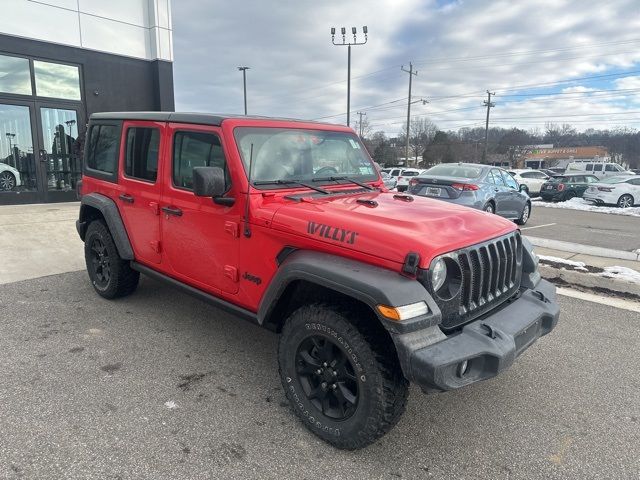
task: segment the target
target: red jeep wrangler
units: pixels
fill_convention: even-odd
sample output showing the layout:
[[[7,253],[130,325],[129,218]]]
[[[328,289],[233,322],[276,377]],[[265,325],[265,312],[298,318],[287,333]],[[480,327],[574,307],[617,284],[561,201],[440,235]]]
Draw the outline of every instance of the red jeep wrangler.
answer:
[[[554,286],[540,278],[531,245],[510,222],[495,215],[425,198],[387,191],[363,144],[349,127],[275,119],[157,112],[153,113],[104,113],[91,116],[87,138],[78,231],[85,244],[86,265],[93,287],[105,299],[132,294],[142,273],[163,281],[280,334],[278,357],[282,384],[296,414],[312,432],[339,448],[353,449],[369,445],[392,428],[405,409],[410,381],[428,393],[453,390],[494,376],[510,366],[527,347],[554,328],[559,315]]]

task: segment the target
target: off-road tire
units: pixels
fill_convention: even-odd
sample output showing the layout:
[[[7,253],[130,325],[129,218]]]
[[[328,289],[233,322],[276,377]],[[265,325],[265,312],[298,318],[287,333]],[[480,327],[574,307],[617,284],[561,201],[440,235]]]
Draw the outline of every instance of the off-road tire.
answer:
[[[129,261],[122,259],[118,253],[116,246],[106,224],[101,220],[95,220],[88,226],[85,238],[85,260],[88,274],[92,284],[97,293],[105,298],[110,299],[126,296],[134,292],[139,282],[139,273],[131,268]],[[105,262],[99,267],[95,267],[98,262]],[[98,251],[104,252],[102,256],[97,255]],[[103,274],[108,271],[108,275]]]
[[[296,414],[309,430],[337,448],[351,450],[365,447],[373,443],[389,431],[398,421],[405,409],[408,396],[408,382],[403,376],[390,338],[380,334],[367,322],[378,321],[373,318],[366,318],[350,309],[324,304],[310,304],[297,309],[287,319],[280,338],[278,354],[280,376],[286,396]],[[345,354],[352,367],[352,372],[357,383],[357,405],[348,418],[336,420],[327,415],[310,400],[303,386],[298,370],[302,365],[298,356],[300,349],[310,338],[333,342],[337,355]]]
[[[519,225],[525,225],[530,217],[531,211],[531,204],[527,202],[520,216],[516,221],[515,219],[515,223]]]

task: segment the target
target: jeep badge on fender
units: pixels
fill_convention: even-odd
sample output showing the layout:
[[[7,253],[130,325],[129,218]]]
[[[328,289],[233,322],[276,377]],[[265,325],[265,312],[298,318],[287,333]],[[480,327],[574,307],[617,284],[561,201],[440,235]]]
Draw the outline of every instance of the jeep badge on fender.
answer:
[[[556,326],[559,316],[555,287],[540,277],[537,257],[514,223],[501,217],[439,200],[388,191],[359,137],[349,127],[292,120],[162,112],[95,113],[89,121],[77,231],[84,242],[89,280],[98,294],[110,300],[134,293],[141,273],[154,277],[279,334],[278,358],[281,383],[295,414],[310,431],[339,449],[356,449],[370,445],[394,427],[405,409],[411,381],[427,393],[451,391],[496,376],[513,364],[519,355]],[[150,169],[151,155],[158,159]],[[475,391],[484,397],[488,389]]]

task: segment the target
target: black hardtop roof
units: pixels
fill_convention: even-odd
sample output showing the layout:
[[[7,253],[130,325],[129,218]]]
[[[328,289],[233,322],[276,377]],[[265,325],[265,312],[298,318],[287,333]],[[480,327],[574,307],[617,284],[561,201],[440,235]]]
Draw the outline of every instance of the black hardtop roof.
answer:
[[[94,113],[90,116],[90,120],[135,120],[186,123],[220,126],[225,119],[249,119],[264,120],[291,121],[307,123],[320,123],[309,120],[270,117],[264,116],[248,116],[237,114],[217,114],[180,112],[139,111],[141,112],[108,112]]]

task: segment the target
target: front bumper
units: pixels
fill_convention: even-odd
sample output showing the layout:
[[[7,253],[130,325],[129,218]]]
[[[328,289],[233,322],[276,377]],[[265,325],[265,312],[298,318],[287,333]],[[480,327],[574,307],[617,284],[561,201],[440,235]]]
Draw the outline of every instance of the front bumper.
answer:
[[[427,346],[420,347],[421,342],[416,337],[417,332],[406,336],[400,335],[395,339],[397,347],[405,350],[402,355],[405,359],[405,376],[418,385],[427,393],[452,390],[495,376],[512,365],[516,358],[540,337],[547,334],[556,326],[559,316],[559,308],[556,301],[555,286],[542,279],[533,290],[524,290],[520,296],[507,305],[464,326],[460,332],[446,337]],[[465,360],[468,365],[463,375],[461,369]]]

